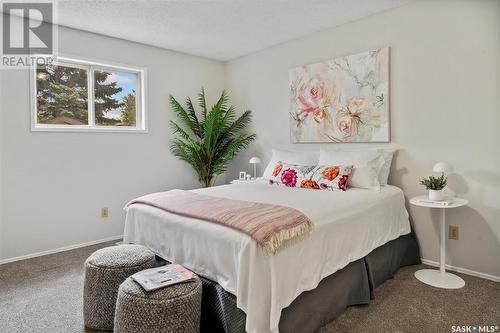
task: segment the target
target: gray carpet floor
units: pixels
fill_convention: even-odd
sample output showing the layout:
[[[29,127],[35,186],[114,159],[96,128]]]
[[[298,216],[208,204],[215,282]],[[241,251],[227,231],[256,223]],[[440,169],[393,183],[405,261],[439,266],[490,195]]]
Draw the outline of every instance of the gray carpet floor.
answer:
[[[425,265],[403,267],[394,278],[387,281],[375,290],[375,298],[370,305],[350,307],[338,318],[320,329],[318,333],[349,332],[451,332],[452,325],[500,325],[500,283],[485,280],[461,274],[467,285],[460,290],[444,290],[425,285],[415,279],[413,273]],[[97,245],[32,259],[1,265],[0,270],[0,333],[20,332],[86,332],[83,327],[82,304],[83,262],[93,251],[113,243],[104,243]]]

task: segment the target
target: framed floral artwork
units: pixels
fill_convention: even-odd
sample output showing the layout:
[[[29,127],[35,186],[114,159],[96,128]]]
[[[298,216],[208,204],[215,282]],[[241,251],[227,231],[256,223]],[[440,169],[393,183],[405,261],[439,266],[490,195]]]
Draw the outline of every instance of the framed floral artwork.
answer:
[[[289,70],[290,84],[290,124],[291,142],[296,143],[305,143],[326,142],[335,143],[358,142],[390,142],[389,91],[389,46],[378,49],[338,58],[324,62],[307,65]]]

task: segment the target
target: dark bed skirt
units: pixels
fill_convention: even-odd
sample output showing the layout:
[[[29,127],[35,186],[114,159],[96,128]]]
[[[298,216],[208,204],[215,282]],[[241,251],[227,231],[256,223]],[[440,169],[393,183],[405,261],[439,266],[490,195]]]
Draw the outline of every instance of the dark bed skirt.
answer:
[[[304,292],[295,299],[287,308],[283,309],[279,326],[280,333],[297,332],[305,333],[312,332],[336,318],[345,311],[348,306],[364,304],[368,304],[373,297],[373,290],[388,279],[392,278],[399,268],[407,265],[420,264],[420,257],[418,245],[413,234],[408,234],[391,241],[376,249],[363,258],[353,262],[342,269],[323,279],[314,290]],[[236,297],[223,289],[220,285],[213,281],[202,277],[203,289],[201,323],[201,333],[238,333],[245,332],[246,314],[236,306]]]

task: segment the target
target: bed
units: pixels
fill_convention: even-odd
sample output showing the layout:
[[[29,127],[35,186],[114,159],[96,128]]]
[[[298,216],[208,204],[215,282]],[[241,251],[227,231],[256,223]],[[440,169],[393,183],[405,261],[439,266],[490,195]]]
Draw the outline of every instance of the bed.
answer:
[[[269,185],[265,180],[220,186],[192,191],[212,196],[289,206],[300,210],[314,222],[314,229],[310,236],[296,244],[274,255],[265,254],[255,241],[245,234],[225,226],[176,215],[157,208],[141,204],[128,206],[124,234],[124,242],[144,244],[167,261],[182,264],[213,283],[212,287],[232,295],[221,299],[233,300],[239,311],[232,309],[234,315],[244,313],[245,331],[250,332],[283,332],[291,330],[301,324],[300,317],[288,314],[287,319],[282,314],[292,311],[293,307],[304,310],[304,305],[313,302],[327,311],[332,305],[323,305],[306,296],[323,287],[335,295],[335,285],[342,286],[342,279],[346,280],[343,290],[350,283],[353,290],[358,290],[355,299],[345,300],[340,308],[353,304],[366,303],[366,295],[392,272],[407,261],[407,236],[411,231],[402,191],[395,186],[383,186],[379,192],[364,189],[352,188],[345,192],[312,190]],[[306,331],[319,324],[333,313],[320,316]],[[235,330],[227,327],[223,331]],[[368,266],[371,259],[373,268]],[[300,304],[295,300],[304,299]],[[329,279],[336,282],[326,283]]]

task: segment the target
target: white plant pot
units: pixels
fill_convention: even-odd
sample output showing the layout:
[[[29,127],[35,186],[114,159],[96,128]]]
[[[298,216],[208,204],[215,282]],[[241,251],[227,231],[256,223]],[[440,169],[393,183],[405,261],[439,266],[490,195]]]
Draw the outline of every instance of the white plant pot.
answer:
[[[444,194],[443,190],[428,190],[428,196],[429,200],[441,201],[444,200]]]

